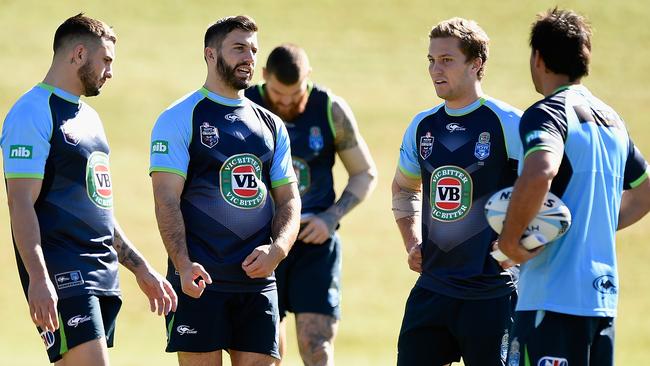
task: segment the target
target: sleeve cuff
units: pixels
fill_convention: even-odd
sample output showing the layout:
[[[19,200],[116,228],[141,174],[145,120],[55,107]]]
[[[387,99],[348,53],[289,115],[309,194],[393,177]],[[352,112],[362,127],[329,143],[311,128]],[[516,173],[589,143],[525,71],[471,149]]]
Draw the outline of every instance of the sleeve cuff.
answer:
[[[297,179],[294,177],[288,177],[283,179],[271,182],[271,187],[273,188],[277,188],[277,187],[292,183],[297,182]]]
[[[421,179],[421,175],[418,173],[413,173],[408,170],[402,166],[400,165],[398,165],[399,170],[406,176],[409,178],[416,179]]]
[[[180,176],[184,178],[185,179],[187,179],[187,175],[186,172],[177,169],[164,167],[158,167],[154,166],[149,169],[149,175],[150,175],[154,172],[161,172],[172,173]]]

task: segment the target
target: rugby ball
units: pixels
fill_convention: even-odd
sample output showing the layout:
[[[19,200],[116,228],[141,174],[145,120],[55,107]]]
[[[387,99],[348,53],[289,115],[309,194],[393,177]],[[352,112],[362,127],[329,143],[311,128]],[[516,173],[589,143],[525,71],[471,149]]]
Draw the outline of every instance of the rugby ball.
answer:
[[[557,239],[566,233],[570,227],[571,223],[571,214],[569,209],[561,199],[549,191],[546,196],[540,208],[536,217],[529,223],[525,232],[522,242],[527,248],[538,246]],[[513,187],[509,187],[501,190],[492,195],[486,204],[485,209],[485,215],[488,222],[492,229],[499,233],[501,232],[506,215],[507,209],[510,202]]]

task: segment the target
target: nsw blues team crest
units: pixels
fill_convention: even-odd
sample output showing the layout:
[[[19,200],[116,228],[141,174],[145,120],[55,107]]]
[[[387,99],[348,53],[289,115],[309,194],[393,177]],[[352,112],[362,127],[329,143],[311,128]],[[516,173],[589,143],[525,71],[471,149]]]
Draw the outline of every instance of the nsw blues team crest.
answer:
[[[490,133],[486,132],[482,132],[479,136],[477,143],[475,145],[475,149],[474,153],[475,157],[479,159],[479,160],[483,160],[490,156]]]
[[[421,157],[425,160],[431,155],[433,147],[434,139],[430,132],[427,132],[425,136],[421,136],[420,138],[419,151]]]
[[[323,149],[324,145],[324,142],[323,137],[321,133],[321,129],[319,127],[315,126],[310,128],[309,141],[309,147],[316,152],[318,152]]]
[[[203,145],[209,148],[213,147],[217,144],[219,140],[219,136],[218,129],[207,122],[203,122],[199,129],[200,131],[200,140]]]

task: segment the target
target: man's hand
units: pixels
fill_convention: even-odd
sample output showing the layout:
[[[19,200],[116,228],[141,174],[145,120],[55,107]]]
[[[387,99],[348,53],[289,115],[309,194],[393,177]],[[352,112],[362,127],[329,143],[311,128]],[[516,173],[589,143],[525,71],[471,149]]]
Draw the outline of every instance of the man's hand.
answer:
[[[421,248],[421,244],[415,244],[410,250],[408,256],[408,264],[410,269],[418,273],[422,273],[422,261]]]
[[[508,258],[504,261],[499,261],[497,260],[499,264],[503,269],[507,269],[516,265],[513,261]],[[492,252],[499,250],[500,251],[498,244],[498,240],[494,240],[492,244]],[[502,254],[505,256],[505,254],[501,253]]]
[[[325,211],[317,215],[313,215],[301,218],[301,229],[297,239],[309,244],[322,244],[333,235],[336,228],[337,222],[334,215]]]
[[[136,274],[136,280],[140,288],[150,301],[150,310],[157,313],[159,315],[163,314],[167,315],[171,311],[175,313],[178,301],[177,296],[170,283],[161,275],[156,271],[150,268],[147,268]]]
[[[545,247],[543,245],[538,247],[531,250],[526,249],[521,243],[517,241],[511,242],[505,241],[502,237],[498,241],[493,244],[493,249],[500,249],[510,260],[505,262],[499,262],[510,266],[523,263],[537,256]],[[502,264],[502,268],[510,268],[506,267]]]
[[[181,279],[181,283],[182,291],[189,296],[195,298],[199,298],[207,286],[207,285],[212,283],[211,277],[201,264],[193,262],[182,270],[178,269]]]
[[[35,325],[41,328],[41,330],[54,332],[59,328],[57,308],[58,297],[53,284],[50,279],[46,277],[42,280],[30,280],[28,291],[28,300],[30,315]]]
[[[272,244],[257,246],[245,259],[242,263],[242,268],[250,278],[265,278],[270,276],[282,259],[283,260],[286,256],[286,255],[279,246]]]

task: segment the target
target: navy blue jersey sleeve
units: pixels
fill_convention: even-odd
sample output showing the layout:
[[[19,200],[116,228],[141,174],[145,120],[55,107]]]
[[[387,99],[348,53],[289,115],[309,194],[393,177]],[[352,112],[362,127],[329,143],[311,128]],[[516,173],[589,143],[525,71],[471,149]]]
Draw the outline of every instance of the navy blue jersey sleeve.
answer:
[[[563,119],[558,118],[548,111],[533,106],[526,111],[522,116],[519,128],[519,132],[523,147],[524,158],[533,152],[540,150],[549,151],[562,157],[564,149],[564,144],[567,134],[567,124]]]
[[[648,163],[647,162],[639,150],[630,139],[629,142],[629,150],[625,168],[624,179],[624,189],[631,189],[636,187],[647,179],[648,179],[647,168]]]

